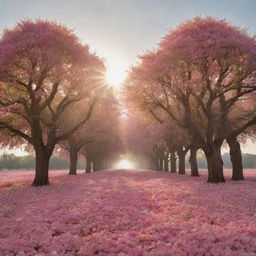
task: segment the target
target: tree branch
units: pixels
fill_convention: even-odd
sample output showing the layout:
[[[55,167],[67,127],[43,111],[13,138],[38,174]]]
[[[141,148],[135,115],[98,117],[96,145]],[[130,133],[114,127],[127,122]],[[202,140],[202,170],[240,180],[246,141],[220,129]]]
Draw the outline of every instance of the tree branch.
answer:
[[[33,145],[33,141],[31,137],[19,130],[4,122],[0,121],[0,129],[6,129],[15,134],[18,136],[19,136],[26,140]]]
[[[80,122],[68,131],[61,135],[56,137],[55,140],[56,143],[63,140],[67,139],[70,135],[77,131],[80,127],[90,119],[91,115],[97,100],[97,98],[95,97],[92,103],[89,107],[89,109],[87,113],[85,118]]]

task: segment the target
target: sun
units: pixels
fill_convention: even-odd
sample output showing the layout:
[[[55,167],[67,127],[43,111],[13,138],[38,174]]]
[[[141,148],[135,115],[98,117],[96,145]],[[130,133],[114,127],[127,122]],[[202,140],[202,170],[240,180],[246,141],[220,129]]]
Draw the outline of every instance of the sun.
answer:
[[[125,70],[126,68],[123,63],[116,61],[110,61],[107,66],[106,79],[107,83],[117,89],[121,88],[126,76],[126,72]]]
[[[125,159],[122,160],[115,165],[115,168],[118,169],[133,169],[134,167],[134,166],[129,160]]]

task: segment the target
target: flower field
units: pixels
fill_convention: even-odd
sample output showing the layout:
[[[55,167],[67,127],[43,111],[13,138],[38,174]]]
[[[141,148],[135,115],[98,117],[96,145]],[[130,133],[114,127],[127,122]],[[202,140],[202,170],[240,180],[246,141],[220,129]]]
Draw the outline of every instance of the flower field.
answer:
[[[215,256],[256,256],[256,171],[245,170],[246,181],[233,182],[229,180],[224,184],[206,184],[206,173],[201,170],[201,178],[153,171],[139,170],[110,170],[83,175],[81,170],[77,176],[68,176],[66,171],[50,171],[51,186],[35,187],[29,186],[33,178],[33,172],[29,171],[0,171],[0,255],[33,256],[51,255],[56,256],[68,255],[87,256],[95,255],[124,256]],[[230,176],[228,170],[225,175]]]

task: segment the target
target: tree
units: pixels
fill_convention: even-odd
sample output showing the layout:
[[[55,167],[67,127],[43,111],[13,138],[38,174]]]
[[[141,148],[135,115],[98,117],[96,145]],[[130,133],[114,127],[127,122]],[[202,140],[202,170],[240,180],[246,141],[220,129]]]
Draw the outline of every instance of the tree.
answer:
[[[241,141],[245,143],[248,138],[253,136],[251,135],[253,134],[248,131],[254,129],[251,126],[254,122],[255,112],[255,100],[254,92],[247,96],[247,97],[239,102],[237,102],[233,109],[230,113],[230,119],[228,125],[230,132],[229,136],[225,139],[229,147],[230,158],[232,165],[232,180],[244,180],[243,170],[242,155],[240,144]],[[249,128],[243,129],[244,123]],[[242,130],[238,129],[242,126]]]
[[[113,91],[109,88],[102,96],[99,101],[95,109],[94,115],[89,122],[85,125],[82,133],[84,134],[80,139],[84,138],[85,140],[90,142],[83,147],[81,151],[86,159],[86,172],[90,172],[92,166],[94,171],[103,170],[101,169],[111,168],[113,162],[122,152],[122,144],[120,132],[120,116],[119,103],[114,95]]]
[[[190,146],[190,152],[189,161],[191,169],[191,176],[198,176],[196,177],[200,176],[199,174],[197,160],[197,152],[199,148],[198,145],[192,143]]]
[[[137,150],[133,147],[138,144],[137,148],[141,148],[141,152],[146,152],[151,148],[153,148],[153,156],[155,163],[153,169],[162,170],[169,171],[169,159],[170,161],[170,169],[172,173],[176,173],[176,151],[179,159],[179,174],[185,174],[185,156],[189,149],[193,152],[190,157],[191,169],[191,176],[199,176],[196,157],[196,152],[199,147],[193,140],[189,134],[188,130],[183,127],[178,126],[174,120],[170,120],[163,111],[156,108],[152,103],[148,101],[148,92],[140,91],[138,94],[138,86],[130,87],[134,81],[131,73],[131,76],[126,85],[125,95],[125,99],[129,108],[130,117],[126,125],[128,129],[128,138],[131,150]],[[150,143],[143,148],[143,144],[141,141]]]
[[[36,156],[36,171],[33,185],[37,186],[49,184],[48,175],[49,160],[56,144],[60,141],[65,140],[69,135],[73,133],[90,118],[95,102],[95,90],[102,83],[104,68],[103,62],[94,54],[90,53],[88,45],[82,45],[77,37],[72,31],[65,27],[54,22],[40,20],[34,21],[27,21],[20,22],[13,30],[5,30],[0,42],[0,107],[1,105],[0,129],[8,131],[12,137],[20,137],[25,141],[33,146]],[[67,110],[77,104],[81,106],[81,102],[84,102],[82,110],[83,116],[80,120],[74,120],[72,128],[67,129],[64,128],[61,121]]]
[[[165,148],[164,142],[162,139],[161,130],[162,126],[151,117],[148,113],[146,114],[136,108],[134,108],[128,104],[126,105],[130,107],[127,110],[128,112],[123,119],[123,125],[124,123],[123,132],[124,144],[128,154],[132,154],[136,155],[135,160],[140,168],[148,168],[156,170],[163,170],[164,146]],[[149,164],[143,166],[142,159],[146,159]],[[127,95],[124,100],[128,101]]]
[[[119,139],[121,138],[111,138],[113,134],[118,136],[119,122],[119,112],[117,107],[118,103],[113,94],[111,88],[107,87],[101,89],[101,94],[98,99],[97,104],[94,108],[94,112],[90,120],[80,127],[77,131],[73,133],[68,136],[67,140],[59,142],[60,147],[64,149],[69,152],[70,168],[69,175],[76,175],[77,167],[77,162],[80,152],[85,155],[87,166],[87,172],[90,172],[90,163],[91,161],[88,152],[86,156],[86,150],[81,148],[94,148],[96,144],[100,148],[104,148],[103,142],[107,140],[109,144],[111,140]],[[80,114],[80,108],[76,108],[71,110],[67,115],[75,116]],[[65,126],[72,126],[72,118],[65,118]],[[107,155],[105,153],[104,162],[110,161],[110,159],[107,159]],[[106,116],[109,119],[105,120]],[[92,143],[94,145],[88,145]]]
[[[77,164],[80,150],[87,144],[93,142],[88,139],[87,129],[87,125],[90,121],[92,117],[88,121],[79,127],[75,132],[68,135],[66,139],[59,142],[58,143],[58,154],[66,156],[67,151],[69,155],[69,175],[76,175],[77,173]],[[63,117],[62,123],[62,127],[66,130],[72,128],[73,125],[76,120],[81,120],[83,114],[81,111],[83,108],[83,102],[79,102],[82,103],[81,105],[76,104],[72,107],[70,107]],[[95,109],[98,109],[96,105],[93,110],[93,115],[95,115]],[[97,104],[98,105],[99,104],[99,100],[98,99]]]
[[[223,169],[223,162],[221,158],[221,146],[226,138],[237,136],[256,121],[256,117],[245,113],[237,113],[234,119],[231,114],[238,102],[243,100],[255,90],[256,50],[256,42],[240,29],[232,26],[225,21],[211,18],[197,18],[186,22],[166,35],[161,42],[158,50],[141,57],[142,63],[132,69],[130,87],[139,86],[140,95],[144,95],[144,105],[149,108],[160,109],[168,115],[171,122],[175,121],[178,126],[188,129],[195,142],[203,149],[208,163],[208,182],[224,182]],[[246,115],[247,119],[241,123],[241,119]]]

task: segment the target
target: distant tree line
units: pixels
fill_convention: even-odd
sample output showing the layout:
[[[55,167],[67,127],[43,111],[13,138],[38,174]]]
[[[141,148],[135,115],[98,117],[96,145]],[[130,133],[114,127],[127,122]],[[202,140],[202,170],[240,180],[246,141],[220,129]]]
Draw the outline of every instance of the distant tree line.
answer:
[[[13,154],[4,154],[0,156],[0,170],[5,170],[5,169],[9,170],[18,169],[24,169],[22,170],[32,169],[32,171],[35,167],[35,156],[31,155],[23,156],[16,156]],[[59,170],[68,169],[69,167],[69,160],[64,158],[58,157],[53,155],[50,160],[49,169],[55,170]],[[85,167],[85,160],[84,162],[82,158],[81,160],[79,160],[77,165],[78,169],[84,169]]]
[[[256,156],[255,154],[251,154],[245,153],[247,154],[242,154],[243,162],[243,167],[247,169],[254,168],[256,168]],[[228,153],[226,153],[222,155],[223,165],[225,169],[232,169],[232,162],[230,161],[230,157]],[[197,160],[198,164],[198,167],[202,169],[207,169],[207,163],[206,159],[202,156],[198,156]],[[190,168],[189,161],[186,162],[186,167],[189,168]]]
[[[23,156],[16,156],[13,154],[4,154],[0,156],[0,170],[6,170],[21,169],[25,170],[30,169],[34,169],[35,163],[35,156],[31,155]],[[63,158],[53,155],[50,160],[49,169],[54,170],[61,170],[68,169],[70,164],[68,159]],[[247,154],[247,153],[243,155],[244,168],[256,168],[256,154]],[[228,169],[232,169],[232,164],[229,157],[229,153],[224,153],[222,157],[224,165],[224,168]],[[197,160],[198,162],[198,167],[201,169],[207,169],[207,162],[204,156],[198,156]],[[77,165],[78,169],[84,169],[86,166],[86,161],[80,158]],[[189,160],[187,157],[186,162],[186,168],[190,168]]]

